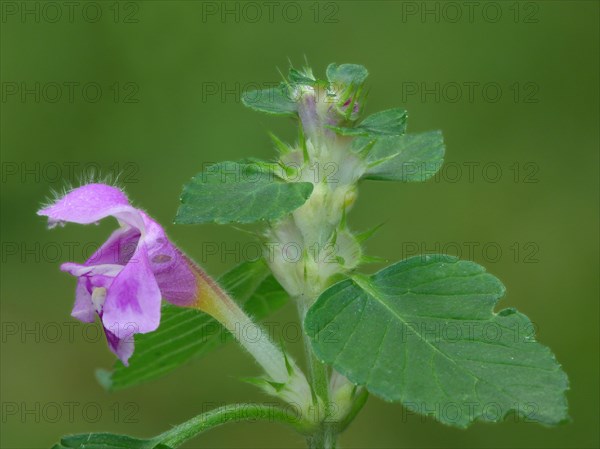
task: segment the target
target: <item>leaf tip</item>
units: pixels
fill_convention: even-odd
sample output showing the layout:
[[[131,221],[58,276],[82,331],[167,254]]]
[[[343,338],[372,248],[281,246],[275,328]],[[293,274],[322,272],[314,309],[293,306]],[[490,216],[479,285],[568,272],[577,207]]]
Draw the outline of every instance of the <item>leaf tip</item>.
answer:
[[[105,369],[97,369],[95,372],[95,377],[98,383],[107,391],[113,391],[113,383],[112,376],[113,372]]]

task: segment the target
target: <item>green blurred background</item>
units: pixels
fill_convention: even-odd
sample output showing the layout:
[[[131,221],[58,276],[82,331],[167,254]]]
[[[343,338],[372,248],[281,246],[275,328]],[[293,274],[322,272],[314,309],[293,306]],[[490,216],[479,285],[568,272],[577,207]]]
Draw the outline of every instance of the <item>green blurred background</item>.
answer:
[[[356,422],[342,437],[343,447],[595,448],[599,446],[598,269],[599,7],[598,1],[479,2],[471,12],[465,3],[380,1],[254,3],[175,1],[108,2],[69,4],[65,2],[2,2],[1,43],[2,255],[1,292],[2,347],[1,356],[2,448],[48,448],[64,433],[107,430],[147,437],[224,402],[268,399],[236,378],[259,372],[244,353],[232,344],[155,382],[111,395],[94,380],[95,368],[112,366],[113,358],[93,327],[87,328],[68,318],[74,295],[74,279],[58,271],[61,261],[80,260],[115,227],[111,221],[96,227],[70,226],[49,231],[35,212],[52,190],[78,181],[99,166],[102,175],[121,172],[120,182],[134,201],[163,223],[172,238],[216,276],[235,264],[249,236],[239,230],[214,226],[172,226],[182,185],[207,162],[251,156],[267,158],[273,154],[267,130],[293,141],[295,129],[289,119],[265,116],[243,108],[238,97],[243,90],[279,80],[278,67],[285,72],[289,59],[301,66],[305,55],[319,76],[330,62],[362,63],[370,70],[368,112],[401,105],[410,111],[409,131],[442,128],[447,142],[447,169],[436,179],[424,184],[364,183],[350,225],[359,231],[385,221],[383,229],[368,243],[369,253],[395,261],[421,249],[432,253],[437,248],[481,262],[506,284],[508,292],[500,306],[517,306],[537,323],[539,340],[552,348],[570,377],[571,424],[551,429],[528,423],[476,424],[464,432],[407,414],[400,406],[371,398]],[[277,425],[252,423],[224,426],[197,439],[189,448],[303,447],[302,438]],[[226,243],[230,253],[206,255],[206,242]],[[272,319],[284,323],[295,318],[290,306]]]

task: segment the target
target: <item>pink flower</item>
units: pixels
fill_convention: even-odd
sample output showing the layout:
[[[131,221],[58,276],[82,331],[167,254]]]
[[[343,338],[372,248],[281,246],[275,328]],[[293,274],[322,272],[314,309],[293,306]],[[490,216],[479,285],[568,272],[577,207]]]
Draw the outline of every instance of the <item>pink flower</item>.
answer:
[[[101,319],[110,349],[126,365],[134,350],[133,335],[137,333],[147,333],[156,330],[160,321],[161,297],[178,306],[194,306],[199,295],[198,277],[187,258],[168,239],[162,227],[144,212],[131,206],[126,195],[116,187],[102,184],[88,184],[71,191],[51,205],[38,211],[38,215],[47,216],[50,227],[62,222],[85,224],[94,223],[108,216],[114,216],[121,225],[108,239],[84,264],[64,263],[60,269],[77,277],[76,299],[71,315],[84,322],[93,322],[97,313]]]

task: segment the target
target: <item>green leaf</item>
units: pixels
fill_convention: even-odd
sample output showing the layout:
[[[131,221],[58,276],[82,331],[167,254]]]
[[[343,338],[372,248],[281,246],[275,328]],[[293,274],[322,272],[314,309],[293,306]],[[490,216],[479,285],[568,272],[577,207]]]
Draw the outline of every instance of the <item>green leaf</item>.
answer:
[[[259,111],[277,115],[286,115],[297,116],[297,103],[294,98],[294,95],[289,86],[285,84],[280,84],[279,86],[267,89],[247,91],[242,94],[242,101],[244,105],[252,109]]]
[[[501,282],[474,262],[462,261],[450,256],[436,255],[414,257],[394,264],[369,277],[361,276],[338,283],[324,292],[308,312],[305,327],[317,356],[357,384],[364,385],[370,392],[390,401],[399,401],[412,411],[433,416],[443,423],[464,427],[474,420],[499,421],[511,412],[523,420],[552,425],[568,419],[565,392],[568,388],[568,379],[549,349],[535,341],[533,325],[526,316],[513,309],[505,309],[495,314],[493,308],[505,291]]]
[[[85,434],[70,435],[62,438],[60,442],[53,447],[53,449],[169,449],[169,446],[160,443],[154,439],[150,440],[145,440],[133,438],[128,436],[105,433],[87,433]]]
[[[263,220],[278,220],[304,204],[312,192],[314,184],[307,182],[284,182],[274,171],[265,170],[264,165],[253,163],[240,163],[227,161],[213,165],[194,177],[184,188],[181,198],[181,204],[174,222],[181,224],[195,224],[212,222],[221,224],[234,223],[251,223]]]
[[[333,63],[326,68],[326,75],[329,82],[335,85],[358,87],[364,83],[368,75],[367,69],[363,65],[349,64],[342,64],[340,65]]]
[[[161,324],[155,332],[135,335],[135,351],[129,362],[129,367],[125,367],[120,361],[116,362],[112,372],[103,372],[99,374],[101,383],[109,390],[118,390],[136,385],[165,375],[193,358],[201,356],[229,341],[232,337],[219,323],[208,315],[195,309],[177,307],[166,303],[162,309]],[[288,295],[273,277],[264,261],[260,260],[255,262],[244,262],[219,278],[219,284],[239,302],[249,314],[258,319],[265,318],[284,304],[288,300]]]
[[[267,317],[284,305],[287,301],[289,297],[288,295],[278,282],[272,275],[268,275],[258,287],[244,305],[244,308],[247,313],[257,319],[261,319]]]
[[[404,134],[406,130],[407,111],[399,108],[379,112],[369,116],[357,126],[352,128],[342,127],[329,127],[334,130],[339,134],[350,136],[369,136],[373,137],[380,136],[398,136]]]
[[[289,72],[288,79],[289,77],[290,82],[297,84],[310,85],[310,86],[314,85],[317,81],[308,74],[295,69],[292,67],[290,67]]]
[[[443,138],[441,131],[431,131],[417,134],[410,134],[394,137],[382,137],[377,140],[370,150],[366,160],[369,166],[362,179],[413,182],[419,182],[427,180],[435,174],[443,164],[445,149]],[[360,137],[354,146],[358,147],[365,144],[367,140]]]

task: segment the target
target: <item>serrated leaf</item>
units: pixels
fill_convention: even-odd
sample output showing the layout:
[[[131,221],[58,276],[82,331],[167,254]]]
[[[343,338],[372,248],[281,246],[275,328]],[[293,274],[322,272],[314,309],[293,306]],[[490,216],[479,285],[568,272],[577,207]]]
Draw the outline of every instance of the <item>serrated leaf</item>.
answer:
[[[344,127],[329,127],[339,134],[349,136],[368,136],[372,137],[385,136],[399,136],[405,133],[406,129],[407,111],[398,108],[383,111],[370,115],[358,125],[352,128]]]
[[[422,182],[433,176],[443,164],[445,149],[443,138],[441,131],[430,131],[417,134],[410,134],[394,137],[380,137],[375,143],[368,153],[367,160],[369,167],[362,179],[413,182]],[[354,144],[356,148],[361,148],[368,140],[364,138],[359,138]]]
[[[70,435],[63,437],[59,443],[52,448],[55,449],[171,449],[155,440],[143,440],[123,435],[119,435],[107,433],[87,433],[85,434]]]
[[[505,290],[501,282],[474,262],[464,261],[448,256],[437,255],[414,257],[394,264],[369,277],[364,276],[338,283],[324,292],[308,312],[305,327],[317,356],[357,384],[366,386],[368,390],[386,400],[402,402],[408,409],[433,416],[443,423],[463,427],[476,420],[499,421],[512,411],[522,419],[550,425],[567,420],[567,406],[565,392],[568,388],[567,377],[549,349],[534,340],[532,324],[526,316],[510,308],[494,314],[493,308]]]
[[[259,111],[277,115],[289,115],[293,116],[297,115],[297,102],[295,101],[293,93],[288,85],[284,84],[280,84],[279,86],[267,89],[247,91],[242,94],[242,101],[244,105],[252,109]]]
[[[358,87],[364,83],[368,75],[368,71],[364,66],[355,64],[342,64],[340,65],[333,63],[326,68],[326,75],[329,82],[336,85],[349,86]]]
[[[183,189],[180,206],[175,221],[179,224],[196,224],[213,222],[218,224],[237,223],[251,223],[263,220],[275,220],[283,217],[304,204],[312,192],[314,184],[307,182],[284,182],[275,172],[265,170],[263,165],[252,163],[240,163],[227,161],[213,165],[193,178]]]
[[[130,387],[163,376],[192,359],[201,356],[231,340],[230,334],[215,320],[208,315],[195,309],[177,307],[166,303],[162,309],[161,323],[157,331],[146,334],[135,334],[135,351],[129,362],[129,367],[125,367],[121,362],[117,361],[111,373],[101,373],[101,382],[107,389],[116,390]],[[258,320],[266,317],[282,306],[288,300],[288,295],[272,276],[263,260],[254,262],[244,262],[219,278],[219,283],[235,300],[244,305],[245,310]]]

